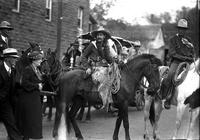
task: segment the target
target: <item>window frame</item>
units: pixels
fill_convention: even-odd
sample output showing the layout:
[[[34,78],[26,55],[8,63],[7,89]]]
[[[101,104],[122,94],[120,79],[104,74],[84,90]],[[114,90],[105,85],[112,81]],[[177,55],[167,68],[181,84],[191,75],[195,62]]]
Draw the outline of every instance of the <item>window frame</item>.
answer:
[[[78,10],[77,18],[78,20],[78,29],[83,29],[83,22],[84,8],[83,7],[79,7]]]
[[[50,22],[52,19],[52,0],[46,0],[45,13],[45,20]],[[49,11],[49,12],[48,14],[47,11],[48,9]],[[47,13],[48,15],[48,19],[47,17]]]
[[[18,13],[20,12],[20,2],[22,1],[19,0],[14,0],[15,3],[17,1],[17,5],[13,5],[15,6],[17,6],[13,8],[12,11]]]

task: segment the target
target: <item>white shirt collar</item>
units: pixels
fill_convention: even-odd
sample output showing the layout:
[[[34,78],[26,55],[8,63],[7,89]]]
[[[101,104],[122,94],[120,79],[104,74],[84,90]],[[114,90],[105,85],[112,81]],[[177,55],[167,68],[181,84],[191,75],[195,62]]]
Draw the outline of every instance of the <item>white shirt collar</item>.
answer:
[[[11,72],[11,68],[4,62],[4,65],[7,72]]]
[[[2,35],[1,36],[4,41],[5,43],[6,41],[6,37]]]

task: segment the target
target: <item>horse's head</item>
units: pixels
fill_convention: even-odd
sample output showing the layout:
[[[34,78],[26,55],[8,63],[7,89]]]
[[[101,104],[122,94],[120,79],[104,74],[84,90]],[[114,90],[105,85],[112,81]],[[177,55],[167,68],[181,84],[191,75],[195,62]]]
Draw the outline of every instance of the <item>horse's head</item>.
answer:
[[[49,50],[46,52],[44,61],[41,64],[41,71],[42,73],[50,78],[52,79],[50,80],[55,80],[62,69],[61,68],[61,64],[59,60],[58,60],[56,56],[56,52],[52,52],[51,49],[47,49]]]
[[[149,85],[147,92],[148,94],[152,94],[156,92],[157,92],[160,87],[160,77],[159,66],[163,65],[162,64],[162,63],[159,59],[152,55],[148,55],[150,56],[148,58],[147,56],[148,62],[145,68],[144,69],[144,76],[147,78]]]
[[[138,74],[133,76],[137,76],[132,79],[138,80],[138,83],[142,77],[146,77],[147,80],[149,84],[148,90],[149,94],[156,92],[159,88],[160,84],[160,80],[159,67],[160,66],[162,65],[161,61],[153,55],[149,54],[141,54],[143,55],[139,55],[134,58],[127,63],[127,66],[130,72],[131,70],[133,74],[137,73]]]

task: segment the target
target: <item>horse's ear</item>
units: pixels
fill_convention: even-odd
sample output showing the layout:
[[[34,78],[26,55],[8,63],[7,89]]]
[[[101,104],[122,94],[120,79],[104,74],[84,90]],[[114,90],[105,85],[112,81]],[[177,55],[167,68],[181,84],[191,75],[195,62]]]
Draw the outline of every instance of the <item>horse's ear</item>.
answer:
[[[30,42],[29,41],[29,45],[32,47],[30,48],[34,48],[34,44]]]
[[[48,48],[47,53],[47,54],[51,54],[51,48]]]

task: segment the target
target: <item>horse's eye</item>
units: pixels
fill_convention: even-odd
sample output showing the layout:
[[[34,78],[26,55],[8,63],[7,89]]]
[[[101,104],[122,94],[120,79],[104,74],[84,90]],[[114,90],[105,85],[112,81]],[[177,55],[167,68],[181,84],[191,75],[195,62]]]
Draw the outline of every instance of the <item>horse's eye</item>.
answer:
[[[155,70],[157,67],[157,65],[156,64],[152,64],[152,66]]]

